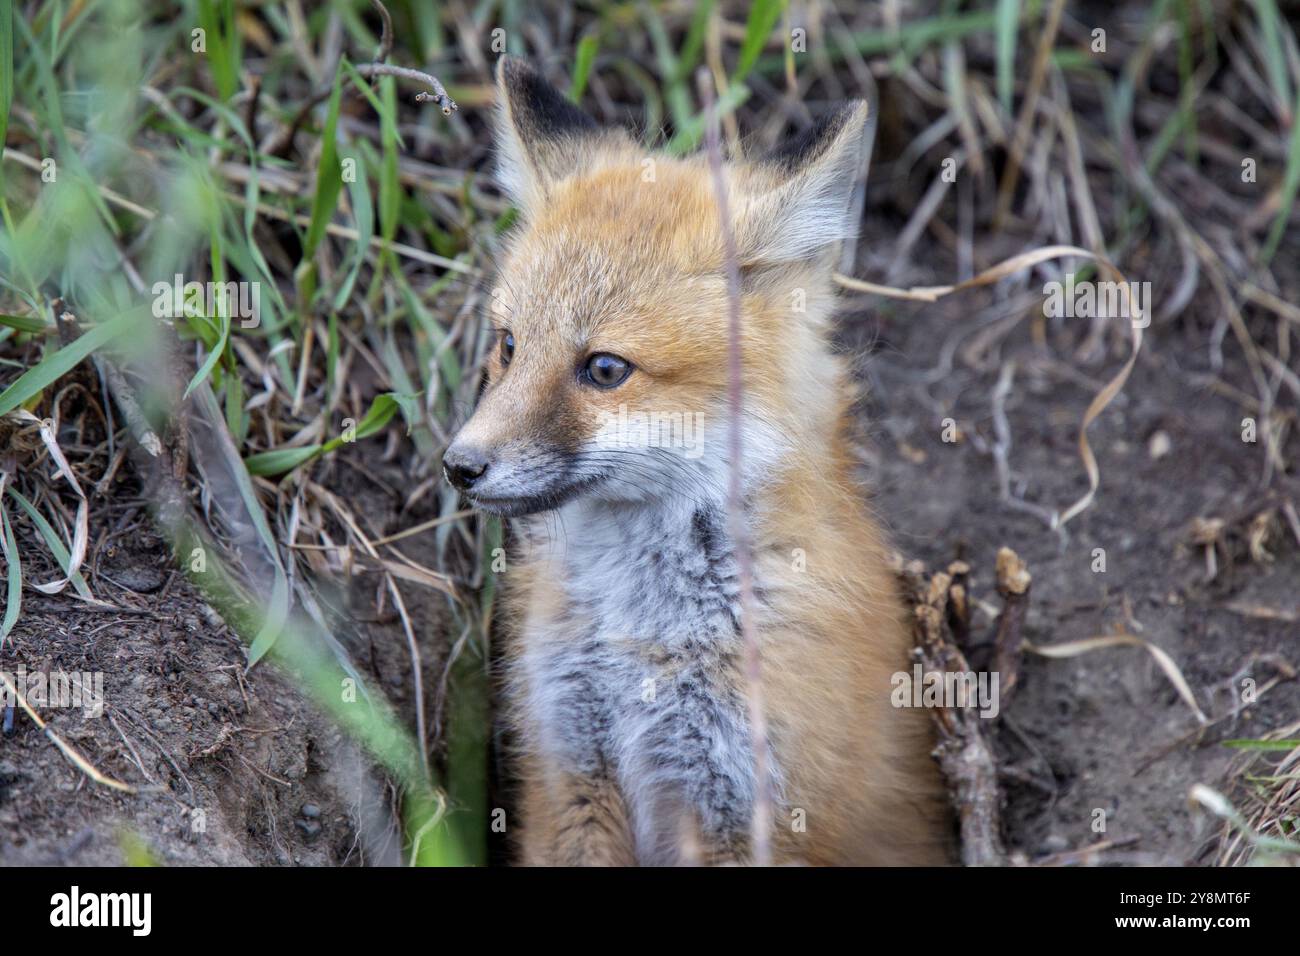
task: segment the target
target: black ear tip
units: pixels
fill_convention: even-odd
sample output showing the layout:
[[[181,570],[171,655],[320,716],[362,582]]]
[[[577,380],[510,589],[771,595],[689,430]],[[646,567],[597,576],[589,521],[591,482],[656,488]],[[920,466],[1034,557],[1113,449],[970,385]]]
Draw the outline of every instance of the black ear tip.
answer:
[[[816,120],[810,127],[777,146],[762,159],[766,162],[781,168],[792,170],[821,156],[851,124],[860,123],[864,124],[870,117],[868,101],[860,99],[854,99],[842,103],[829,110]]]
[[[572,103],[533,66],[519,57],[504,55],[499,59],[497,70],[500,87],[508,101],[516,123],[527,128],[535,134],[552,137],[575,131],[589,131],[597,128],[596,122]]]
[[[503,85],[516,86],[530,74],[536,73],[526,61],[519,57],[507,54],[503,54],[499,59],[497,65],[497,80]]]
[[[869,118],[869,104],[865,99],[851,99],[838,104],[829,110],[813,126],[819,140],[827,142],[832,140],[852,124],[864,121]]]

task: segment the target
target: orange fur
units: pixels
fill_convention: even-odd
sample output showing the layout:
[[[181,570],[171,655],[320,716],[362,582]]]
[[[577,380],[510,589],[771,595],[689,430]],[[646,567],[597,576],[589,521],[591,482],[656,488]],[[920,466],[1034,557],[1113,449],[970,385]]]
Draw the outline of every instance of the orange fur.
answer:
[[[756,165],[733,164],[727,170],[745,275],[742,361],[746,408],[780,444],[769,460],[756,444],[750,529],[754,570],[764,598],[756,613],[772,752],[784,778],[782,801],[772,834],[776,862],[818,864],[939,864],[948,862],[949,831],[943,789],[932,757],[930,714],[890,706],[891,675],[910,668],[907,618],[893,581],[881,532],[866,510],[849,451],[848,376],[825,338],[834,299],[828,253],[781,262],[745,261],[770,255],[779,203],[770,198],[790,174]],[[489,361],[489,388],[457,442],[502,450],[529,443],[577,449],[590,440],[602,415],[625,407],[696,409],[725,422],[728,303],[717,205],[705,160],[655,157],[653,182],[645,181],[644,154],[621,136],[605,134],[587,141],[547,144],[546,163],[532,168],[521,227],[503,264],[497,327],[510,329],[523,362]],[[615,779],[597,773],[577,776],[557,765],[538,737],[523,656],[564,630],[573,605],[563,555],[523,552],[505,575],[512,640],[512,716],[522,740],[522,855],[525,862],[630,864],[638,861],[627,802]],[[573,379],[574,361],[598,351],[618,354],[637,369],[622,387],[608,391],[580,387]],[[747,860],[746,840],[703,844],[702,860]],[[652,642],[635,644],[650,674],[673,666]],[[718,685],[743,694],[739,666],[720,664]]]

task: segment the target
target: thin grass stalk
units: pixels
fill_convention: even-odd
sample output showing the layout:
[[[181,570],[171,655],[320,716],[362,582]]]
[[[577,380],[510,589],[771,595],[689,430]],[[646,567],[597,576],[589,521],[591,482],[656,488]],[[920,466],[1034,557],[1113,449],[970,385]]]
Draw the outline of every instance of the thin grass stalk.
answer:
[[[719,214],[728,298],[728,348],[729,468],[727,502],[730,532],[736,557],[740,604],[740,621],[749,724],[755,771],[755,801],[751,824],[752,862],[764,867],[772,863],[770,832],[773,818],[771,785],[768,763],[768,737],[763,701],[760,648],[754,622],[752,555],[744,512],[742,481],[743,469],[743,443],[742,436],[743,392],[741,347],[740,272],[724,173],[712,78],[707,68],[701,68],[696,77],[706,116],[705,130],[706,150]]]

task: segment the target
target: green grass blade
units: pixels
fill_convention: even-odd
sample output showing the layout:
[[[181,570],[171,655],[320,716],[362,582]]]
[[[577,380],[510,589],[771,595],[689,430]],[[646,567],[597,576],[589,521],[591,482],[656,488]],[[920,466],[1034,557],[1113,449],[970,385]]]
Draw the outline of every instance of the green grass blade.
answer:
[[[1278,213],[1260,256],[1261,264],[1266,265],[1271,261],[1286,230],[1300,183],[1300,94],[1298,94],[1294,114],[1298,118],[1292,125]]]
[[[751,7],[736,69],[730,80],[733,84],[742,82],[754,67],[785,7],[785,0],[760,0]]]
[[[211,346],[207,356],[185,389],[182,398],[187,399],[196,387],[207,379],[218,362],[226,355],[231,325],[231,317],[223,294],[213,295],[213,302],[217,313],[216,318],[219,330],[217,339]],[[223,288],[225,276],[220,252],[221,246],[218,223],[213,221],[211,231],[212,235],[213,287],[219,289]]]
[[[333,451],[345,443],[370,437],[385,428],[401,406],[399,400],[408,396],[399,396],[393,393],[383,393],[375,398],[367,412],[356,426],[354,434],[349,437],[339,436],[325,443],[324,447],[325,451]]]
[[[488,664],[479,641],[469,640],[452,666],[449,684],[449,716],[447,732],[448,764],[447,791],[452,810],[447,815],[448,824],[458,836],[457,842],[473,863],[486,863],[488,820],[488,792],[491,719],[489,704],[491,693]],[[501,519],[490,519],[485,529],[482,553],[483,586],[480,596],[480,614],[489,620],[496,597],[496,574],[492,570],[495,552],[504,543]]]
[[[10,485],[6,490],[19,504],[33,522],[44,541],[66,576],[71,565],[71,556],[54,529],[29,500]],[[88,600],[94,600],[89,588],[81,573],[78,571],[69,577],[74,588],[80,595]]]
[[[484,865],[487,859],[489,761],[491,729],[489,701],[491,694],[488,665],[478,641],[468,640],[452,666],[448,689],[449,709],[447,732],[448,774],[446,784],[449,801],[448,825],[456,836],[455,843],[465,854],[470,865]],[[485,553],[485,560],[491,561],[490,546]]]
[[[306,446],[291,448],[273,449],[252,455],[244,459],[245,465],[250,474],[257,476],[272,476],[284,474],[317,457],[322,451],[324,446],[319,443]]]
[[[0,0],[0,150],[6,140],[9,113],[13,98],[13,0]],[[0,183],[4,183],[4,174],[0,169]]]
[[[1236,749],[1244,749],[1264,751],[1290,751],[1300,748],[1300,739],[1263,740],[1259,739],[1231,739],[1222,742],[1222,745]]]
[[[671,80],[675,83],[686,83],[692,75],[699,61],[707,28],[716,0],[703,0],[696,3],[690,26],[677,58],[677,69]]]
[[[14,329],[21,332],[36,334],[43,332],[48,328],[48,324],[36,317],[0,314],[0,326]]]
[[[996,12],[996,80],[998,98],[1005,112],[1009,115],[1013,112],[1014,83],[1014,70],[1017,36],[1020,13],[1020,0],[998,0]]]
[[[695,149],[703,136],[705,128],[705,115],[701,113],[690,118],[678,131],[666,147],[667,152],[674,155],[681,155]],[[736,83],[730,86],[717,101],[717,111],[720,118],[733,112],[748,99],[752,91],[743,84]]]
[[[7,597],[3,622],[0,622],[0,649],[4,643],[17,621],[21,608],[22,568],[19,554],[7,513],[0,499],[0,541],[7,565]]]
[[[398,410],[418,396],[384,393],[375,398],[365,416],[347,434],[336,437],[322,444],[314,444],[300,447],[273,449],[250,456],[243,461],[251,475],[267,476],[285,474],[323,454],[331,452],[345,444],[371,437],[385,429]]]
[[[356,165],[355,179],[347,184],[358,239],[353,247],[351,264],[333,299],[332,311],[345,309],[352,296],[356,281],[367,258],[374,227],[374,209],[363,158],[359,155],[352,158]]]
[[[249,520],[275,569],[275,578],[262,625],[251,643],[248,653],[250,668],[270,651],[281,634],[289,617],[289,588],[287,575],[280,554],[279,546],[268,522],[246,466],[234,454],[226,457],[230,464],[230,476],[238,490]],[[210,421],[220,421],[223,417],[209,384],[205,382],[195,393],[195,402]]]
[[[589,77],[599,46],[599,37],[593,34],[584,37],[580,40],[575,56],[575,65],[569,95],[570,100],[576,103],[580,102],[582,96],[585,91]]]
[[[241,54],[239,43],[239,31],[235,23],[234,0],[199,0],[200,25],[205,32],[206,56],[221,99],[227,102],[238,89]]]
[[[679,129],[688,123],[693,113],[692,102],[682,75],[680,65],[659,11],[652,5],[646,4],[641,9],[655,54],[656,62],[664,86],[663,97],[667,104],[674,123]],[[658,91],[652,88],[657,84],[652,81],[640,84],[648,99],[651,94],[658,96]],[[626,60],[620,59],[625,69],[640,69]]]
[[[384,109],[380,112],[382,160],[380,168],[379,209],[380,233],[387,246],[395,238],[400,219],[402,194],[398,153],[401,143],[396,123],[397,110],[395,84],[392,78],[385,78],[381,85],[381,95]],[[386,248],[380,261],[385,263],[393,258],[391,251]]]
[[[304,262],[310,261],[323,237],[335,210],[342,185],[341,168],[337,151],[336,134],[341,98],[341,85],[343,73],[341,69],[336,75],[329,102],[326,121],[322,134],[321,153],[317,176],[316,188],[309,228],[305,239],[302,258]]]
[[[67,346],[48,355],[22,375],[0,394],[0,415],[4,415],[16,408],[54,383],[92,353],[130,330],[141,317],[140,312],[125,312],[104,323],[97,325]]]
[[[1284,114],[1291,102],[1291,96],[1287,61],[1282,42],[1283,21],[1274,0],[1255,0],[1260,33],[1269,83],[1277,99],[1278,105],[1284,112],[1282,118],[1285,123],[1291,118]],[[1298,115],[1293,111],[1290,116]]]
[[[245,399],[242,380],[238,374],[230,374],[225,377],[226,392],[225,396],[226,426],[233,436],[238,447],[246,440],[249,420],[244,407]]]

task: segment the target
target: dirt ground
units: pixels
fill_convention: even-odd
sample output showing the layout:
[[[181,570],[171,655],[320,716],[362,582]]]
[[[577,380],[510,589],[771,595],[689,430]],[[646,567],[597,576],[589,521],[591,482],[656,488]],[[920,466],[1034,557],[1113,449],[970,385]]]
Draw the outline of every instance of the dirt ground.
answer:
[[[3,670],[103,672],[103,716],[87,717],[78,709],[43,709],[42,715],[59,735],[103,773],[136,789],[131,795],[90,783],[19,711],[11,735],[0,736],[0,865],[117,865],[139,846],[163,865],[359,865],[400,863],[392,788],[350,740],[315,710],[271,661],[245,672],[244,645],[172,564],[128,478],[109,502],[92,509],[91,541],[104,540],[87,577],[96,596],[131,610],[127,613],[96,610],[65,594],[47,598],[28,589],[21,618],[0,658]],[[361,670],[414,722],[409,655],[395,614],[375,615],[374,582],[359,575],[342,599],[354,617],[352,633],[339,635]],[[343,468],[327,471],[334,489],[352,494],[366,486],[358,511],[386,531],[430,517],[421,511],[399,519],[401,469],[375,460],[362,477]],[[426,683],[436,687],[446,649],[436,606],[417,595],[406,595],[421,636]],[[57,578],[52,568],[26,566],[35,581]],[[21,545],[33,532],[24,520],[14,527]],[[32,543],[23,553],[40,556],[44,549]]]
[[[4,667],[104,673],[104,714],[96,719],[75,711],[45,709],[43,715],[57,732],[105,774],[140,789],[136,794],[121,794],[91,783],[73,768],[25,716],[18,716],[14,735],[0,740],[0,865],[110,865],[122,861],[124,841],[143,840],[157,860],[170,864],[323,864],[346,860],[350,836],[333,828],[340,815],[340,799],[330,779],[330,753],[342,743],[269,668],[243,676],[243,646],[183,580],[160,571],[166,556],[144,536],[102,562],[97,590],[108,599],[120,598],[107,583],[109,576],[138,591],[136,615],[90,611],[72,598],[28,596]],[[309,840],[307,824],[315,806],[322,831]]]
[[[872,392],[864,410],[876,507],[902,553],[939,569],[958,557],[975,566],[973,592],[998,605],[993,579],[995,551],[1005,544],[1025,558],[1034,580],[1024,638],[1038,646],[1127,630],[1172,655],[1210,720],[1230,713],[1247,677],[1261,685],[1277,674],[1267,655],[1300,664],[1300,548],[1283,523],[1269,529],[1267,562],[1252,562],[1243,543],[1245,525],[1267,501],[1258,489],[1264,446],[1242,442],[1243,409],[1196,379],[1208,366],[1208,329],[1189,319],[1171,328],[1148,329],[1142,358],[1122,395],[1089,429],[1103,478],[1095,502],[1059,536],[1037,517],[1001,503],[990,446],[994,442],[992,398],[1003,362],[1015,361],[1017,372],[1005,406],[1012,442],[1009,458],[1012,492],[1041,507],[1064,508],[1088,489],[1076,446],[1079,421],[1100,384],[1116,373],[1124,354],[1119,347],[1095,368],[1071,361],[1060,343],[1083,340],[1082,328],[1048,330],[1052,357],[1034,345],[1024,321],[973,367],[960,358],[978,326],[975,309],[989,300],[979,292],[931,305],[851,311],[844,317],[845,342],[872,353],[862,367]],[[1256,737],[1300,715],[1300,682],[1283,682],[1236,718],[1221,720],[1196,740],[1197,720],[1146,650],[1114,647],[1061,661],[1027,655],[1013,700],[996,722],[995,739],[1003,767],[1009,847],[1033,860],[1107,840],[1120,845],[1099,859],[1109,863],[1168,864],[1203,862],[1203,839],[1218,829],[1189,811],[1188,789],[1197,782],[1217,786],[1234,752],[1220,743],[1227,738]],[[1203,548],[1191,545],[1191,523],[1196,518],[1227,518],[1232,532],[1218,555],[1218,576],[1208,582]],[[949,339],[959,344],[953,370],[943,371],[940,356]],[[962,438],[945,444],[942,420],[953,418]],[[1293,471],[1274,480],[1294,497],[1298,484]],[[1093,571],[1096,548],[1105,548],[1105,573]],[[1105,833],[1095,831],[1098,808],[1105,813]],[[1228,360],[1224,378],[1242,374]]]

